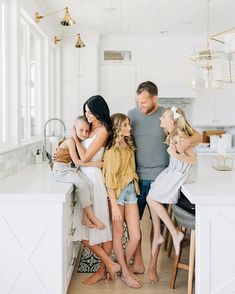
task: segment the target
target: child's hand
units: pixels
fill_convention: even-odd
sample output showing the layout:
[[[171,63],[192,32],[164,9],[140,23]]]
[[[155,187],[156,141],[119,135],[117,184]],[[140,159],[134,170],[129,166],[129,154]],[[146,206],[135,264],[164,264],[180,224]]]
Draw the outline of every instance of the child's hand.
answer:
[[[77,139],[76,130],[74,126],[73,126],[71,130],[71,134],[73,138],[73,139]]]
[[[112,220],[115,221],[121,221],[122,219],[122,217],[119,207],[115,205],[116,206],[112,207]]]
[[[169,154],[170,155],[174,157],[177,153],[177,150],[175,145],[171,144],[170,144],[167,150],[167,151]]]
[[[101,169],[103,166],[103,160],[98,160],[100,161],[94,161],[94,166]]]

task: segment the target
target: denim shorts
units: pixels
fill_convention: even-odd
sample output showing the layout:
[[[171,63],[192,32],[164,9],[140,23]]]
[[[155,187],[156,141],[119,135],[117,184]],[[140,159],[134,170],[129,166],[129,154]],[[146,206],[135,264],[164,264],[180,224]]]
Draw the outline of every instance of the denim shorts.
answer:
[[[136,204],[137,202],[137,196],[135,191],[135,187],[133,181],[132,181],[124,188],[123,189],[120,194],[118,198],[117,197],[117,202],[118,204],[123,206],[127,204]]]

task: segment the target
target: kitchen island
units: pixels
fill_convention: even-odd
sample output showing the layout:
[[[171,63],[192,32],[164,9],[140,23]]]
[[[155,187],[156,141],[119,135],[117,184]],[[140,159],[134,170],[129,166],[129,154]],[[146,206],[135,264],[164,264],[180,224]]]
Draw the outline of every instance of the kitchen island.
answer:
[[[36,294],[66,294],[74,267],[79,248],[80,243],[72,241],[76,230],[73,219],[76,202],[74,197],[72,184],[68,184],[55,182],[51,174],[49,166],[47,162],[40,164],[33,164],[25,168],[11,176],[0,181],[0,234],[1,238],[0,245],[0,294],[6,294],[10,293],[15,294],[31,293]]]
[[[234,248],[235,240],[235,170],[229,171],[219,171],[211,167],[211,155],[198,155],[199,166],[198,175],[196,182],[191,184],[186,184],[182,187],[182,191],[191,202],[196,204],[196,275],[195,294],[230,294],[235,293],[235,252]],[[233,163],[235,159],[235,155],[228,155],[233,157]]]

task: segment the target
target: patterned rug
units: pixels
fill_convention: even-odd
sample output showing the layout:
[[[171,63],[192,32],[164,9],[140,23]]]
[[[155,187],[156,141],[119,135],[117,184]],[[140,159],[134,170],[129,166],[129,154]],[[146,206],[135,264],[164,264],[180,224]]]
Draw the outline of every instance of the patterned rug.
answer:
[[[87,247],[84,247],[82,252],[80,261],[77,272],[82,273],[93,273],[97,271],[99,267],[100,263],[100,259],[93,254]],[[124,232],[122,240],[123,248],[125,248],[128,238],[128,232],[126,226],[124,229]],[[112,252],[111,257],[112,261],[116,261],[116,258],[114,254]]]

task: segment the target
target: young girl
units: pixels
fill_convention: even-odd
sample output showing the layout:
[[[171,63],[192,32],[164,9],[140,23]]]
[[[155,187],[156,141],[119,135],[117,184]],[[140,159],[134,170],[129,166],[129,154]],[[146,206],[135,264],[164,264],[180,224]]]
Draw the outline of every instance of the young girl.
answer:
[[[102,163],[98,161],[89,162],[85,164],[79,159],[77,154],[75,142],[73,138],[69,138],[61,142],[60,141],[56,154],[56,158],[53,164],[53,175],[57,181],[62,182],[70,183],[74,184],[75,188],[76,197],[80,200],[81,205],[83,209],[83,215],[82,224],[87,226],[91,228],[95,227],[101,230],[105,229],[105,226],[95,215],[92,208],[93,200],[93,189],[92,184],[87,176],[81,172],[78,168],[72,168],[69,164],[73,162],[75,165],[84,166],[88,166],[101,167]],[[80,116],[75,120],[74,127],[77,136],[81,141],[85,140],[88,136],[89,132],[89,125],[84,117]]]
[[[180,153],[177,151],[176,144],[180,141],[188,138],[193,135],[193,129],[188,122],[183,111],[180,108],[172,107],[164,110],[160,120],[160,126],[165,129],[167,135],[166,142],[169,146],[167,150],[170,156],[170,161],[169,165],[155,180],[151,186],[147,199],[151,212],[154,229],[154,234],[152,246],[152,255],[154,255],[158,246],[164,241],[160,228],[160,218],[166,224],[172,236],[176,254],[179,255],[180,243],[183,238],[183,233],[176,229],[163,204],[177,203],[180,187],[185,183],[193,182],[195,179],[197,171],[197,160],[196,155],[191,147],[187,148],[184,153]]]
[[[130,120],[126,115],[119,113],[111,115],[114,135],[113,141],[108,146],[104,155],[103,176],[111,207],[111,212],[113,235],[113,249],[118,262],[121,266],[121,280],[128,286],[132,288],[140,288],[141,284],[136,279],[128,267],[130,261],[136,250],[140,237],[140,225],[136,194],[139,194],[138,179],[135,169],[135,159],[134,154],[135,150],[131,134],[131,129]],[[129,238],[124,254],[122,244],[122,239],[124,228],[124,221],[126,222],[129,234]]]

